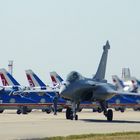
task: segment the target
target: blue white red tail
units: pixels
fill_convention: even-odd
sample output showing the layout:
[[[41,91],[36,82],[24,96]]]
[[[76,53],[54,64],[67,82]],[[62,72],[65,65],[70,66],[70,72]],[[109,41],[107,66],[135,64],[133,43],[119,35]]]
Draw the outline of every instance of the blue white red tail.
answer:
[[[123,91],[125,86],[124,87],[123,81],[121,81],[117,75],[113,75],[112,78],[113,82],[117,88],[117,90],[119,90]]]
[[[29,83],[30,87],[42,87],[46,88],[46,86],[36,74],[31,70],[27,70],[25,71],[26,73],[27,79]]]
[[[1,69],[0,70],[0,77],[2,81],[3,86],[20,86],[20,85],[9,72],[5,71],[7,70],[3,68]]]
[[[52,72],[50,72],[50,76],[53,84],[53,86],[58,86],[59,85],[60,86],[64,80],[54,71]]]

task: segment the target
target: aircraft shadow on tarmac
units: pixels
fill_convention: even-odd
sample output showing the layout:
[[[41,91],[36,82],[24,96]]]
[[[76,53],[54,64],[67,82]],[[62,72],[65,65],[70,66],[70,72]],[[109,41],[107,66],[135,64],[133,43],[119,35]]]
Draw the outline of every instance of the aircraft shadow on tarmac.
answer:
[[[120,120],[114,120],[110,122],[106,121],[108,120],[104,120],[90,119],[79,119],[79,120],[87,122],[91,122],[95,123],[93,122],[104,123],[131,123],[129,124],[133,123],[131,124],[136,123],[140,123],[140,121],[134,121]]]

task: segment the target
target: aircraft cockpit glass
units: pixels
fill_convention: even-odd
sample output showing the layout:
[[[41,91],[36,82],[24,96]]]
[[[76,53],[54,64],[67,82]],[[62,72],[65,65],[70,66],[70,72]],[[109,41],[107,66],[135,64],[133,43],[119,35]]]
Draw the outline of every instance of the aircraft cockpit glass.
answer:
[[[74,71],[70,73],[67,77],[67,81],[72,82],[74,82],[78,80],[82,79],[82,77],[78,72]]]

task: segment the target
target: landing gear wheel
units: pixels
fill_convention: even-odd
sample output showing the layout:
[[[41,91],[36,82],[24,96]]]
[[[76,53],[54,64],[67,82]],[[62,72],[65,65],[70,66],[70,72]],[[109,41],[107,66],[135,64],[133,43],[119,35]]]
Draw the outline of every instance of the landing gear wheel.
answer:
[[[101,107],[100,109],[99,107],[97,111],[99,112],[97,113],[99,113],[103,112],[102,111]]]
[[[97,110],[93,108],[92,112],[97,112]]]
[[[22,114],[27,114],[27,107],[25,106],[23,106]]]
[[[17,110],[17,114],[21,114],[21,110]]]
[[[73,114],[72,115],[71,113],[70,118],[72,121],[74,117],[73,118]]]
[[[75,118],[75,120],[78,120],[78,115],[76,115]]]
[[[32,112],[32,109],[28,109],[27,112],[30,113]]]
[[[42,109],[42,112],[46,112],[46,109]]]
[[[107,119],[108,121],[112,121],[113,117],[113,112],[110,108],[107,112]]]
[[[51,113],[51,110],[46,110],[46,113],[49,114]]]
[[[0,110],[0,113],[3,113],[4,110]]]
[[[67,108],[66,113],[66,119],[73,119],[73,115],[72,110],[71,108]]]
[[[121,113],[123,113],[125,111],[122,107],[122,109],[120,109]]]

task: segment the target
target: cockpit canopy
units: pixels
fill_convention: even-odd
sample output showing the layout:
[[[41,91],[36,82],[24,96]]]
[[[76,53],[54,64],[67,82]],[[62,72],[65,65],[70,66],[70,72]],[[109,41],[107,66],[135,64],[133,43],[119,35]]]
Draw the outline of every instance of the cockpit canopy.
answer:
[[[72,71],[72,72],[68,74],[66,81],[71,82],[69,83],[73,82],[83,79],[82,75],[75,71]]]

